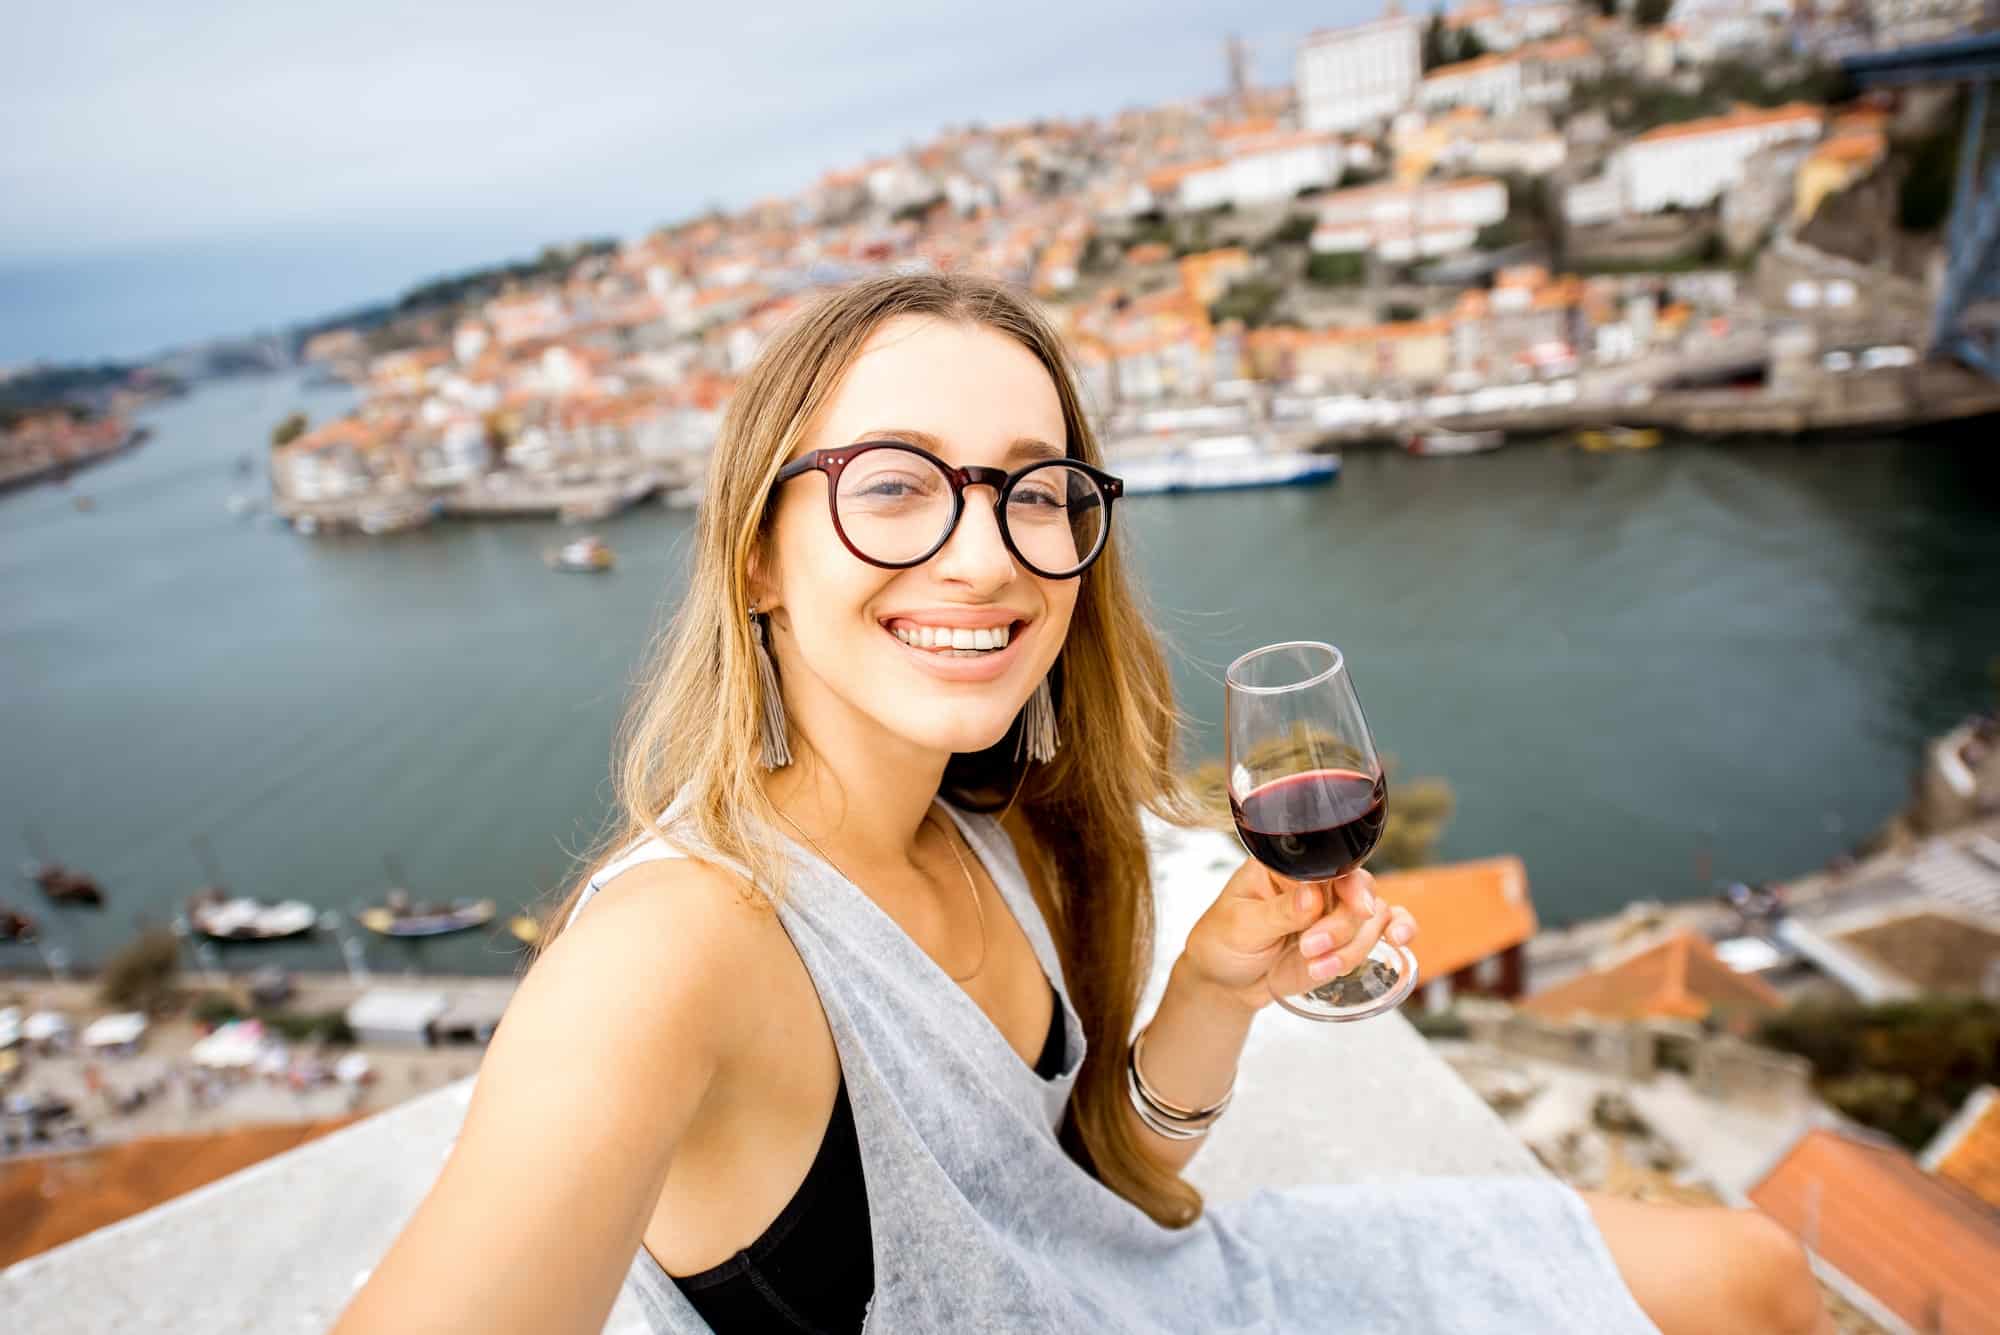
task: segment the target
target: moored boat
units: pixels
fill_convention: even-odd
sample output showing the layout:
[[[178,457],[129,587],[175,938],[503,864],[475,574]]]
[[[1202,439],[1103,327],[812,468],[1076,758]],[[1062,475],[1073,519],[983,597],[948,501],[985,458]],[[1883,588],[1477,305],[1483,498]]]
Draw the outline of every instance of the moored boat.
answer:
[[[587,535],[570,542],[557,549],[550,549],[544,553],[545,561],[555,570],[569,572],[595,573],[611,570],[615,563],[615,556],[610,547],[594,535]]]
[[[1336,478],[1342,465],[1339,454],[1263,448],[1252,435],[1201,438],[1151,454],[1122,456],[1112,461],[1111,468],[1123,480],[1125,494],[1132,495],[1323,483]]]
[[[37,932],[36,923],[30,915],[7,906],[0,906],[0,943],[15,941],[29,941],[35,939]]]
[[[1427,457],[1470,454],[1498,450],[1505,442],[1504,433],[1497,429],[1466,431],[1434,429],[1410,434],[1403,446],[1410,454]]]
[[[237,941],[269,941],[299,936],[311,931],[318,920],[318,909],[301,901],[270,902],[250,897],[232,896],[218,887],[210,887],[191,897],[186,904],[186,917],[194,931],[211,939]]]
[[[1575,441],[1583,449],[1594,452],[1649,449],[1661,444],[1662,434],[1658,429],[1612,426],[1607,428],[1578,430],[1575,434]]]
[[[416,903],[402,890],[391,890],[381,905],[370,906],[355,913],[356,920],[367,929],[381,935],[396,937],[422,937],[446,934],[478,927],[491,920],[497,911],[492,899],[458,899],[446,904]]]
[[[59,863],[26,863],[22,869],[24,876],[34,881],[46,897],[57,903],[75,904],[90,907],[101,907],[105,901],[103,891],[94,878],[85,873],[66,867]]]

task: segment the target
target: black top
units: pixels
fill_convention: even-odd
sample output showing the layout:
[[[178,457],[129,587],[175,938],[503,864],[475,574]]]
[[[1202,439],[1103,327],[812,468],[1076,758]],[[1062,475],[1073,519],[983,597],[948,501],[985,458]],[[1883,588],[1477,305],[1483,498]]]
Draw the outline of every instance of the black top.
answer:
[[[750,1245],[719,1265],[691,1276],[670,1278],[717,1335],[779,1331],[824,1333],[859,1332],[873,1288],[872,1245],[861,1157],[852,1111],[843,1076],[822,1142],[799,1189],[771,1225]],[[1034,1070],[1043,1080],[1053,1079],[1066,1063],[1063,1006],[1059,996],[1053,998],[1051,1023]]]

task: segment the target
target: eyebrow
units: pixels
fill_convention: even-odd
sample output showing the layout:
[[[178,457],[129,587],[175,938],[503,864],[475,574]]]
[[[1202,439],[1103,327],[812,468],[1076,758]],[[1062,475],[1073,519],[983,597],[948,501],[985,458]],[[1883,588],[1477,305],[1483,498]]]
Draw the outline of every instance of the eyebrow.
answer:
[[[918,445],[940,456],[944,453],[942,441],[934,435],[920,430],[897,428],[886,428],[863,432],[852,443],[856,444],[869,440],[897,440]],[[1006,460],[1023,459],[1027,460],[1062,459],[1068,457],[1064,449],[1037,438],[1021,437],[1012,441],[1002,459]]]

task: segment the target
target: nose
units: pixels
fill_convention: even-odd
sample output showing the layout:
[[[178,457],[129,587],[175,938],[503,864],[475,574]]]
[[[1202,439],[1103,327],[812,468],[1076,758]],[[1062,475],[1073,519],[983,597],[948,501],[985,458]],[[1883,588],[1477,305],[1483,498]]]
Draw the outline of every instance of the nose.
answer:
[[[988,591],[1003,587],[1016,576],[1016,566],[999,529],[997,501],[989,502],[984,495],[993,489],[976,483],[964,493],[964,511],[955,529],[936,557],[938,573],[944,578],[962,583],[975,590]]]

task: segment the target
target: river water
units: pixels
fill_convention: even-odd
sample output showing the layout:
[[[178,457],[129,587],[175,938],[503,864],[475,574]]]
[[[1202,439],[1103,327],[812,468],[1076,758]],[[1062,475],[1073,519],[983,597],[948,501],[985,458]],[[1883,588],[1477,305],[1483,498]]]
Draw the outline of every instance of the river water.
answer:
[[[1745,446],[1682,444],[1626,456],[1587,455],[1553,443],[1443,461],[1354,451],[1333,487],[1128,499],[1118,518],[1175,655],[1176,684],[1204,755],[1220,749],[1221,669],[1238,651],[1279,638],[1326,638],[1344,647],[1377,739],[1407,774],[1447,778],[1459,800],[1440,855],[1521,854],[1544,922],[1607,912],[1637,897],[1689,897],[1715,877],[1764,879],[1806,872],[1864,837],[1905,797],[1921,740],[1993,697],[1987,666],[2000,654],[2000,449],[1967,434],[1953,441],[1885,439]],[[150,411],[151,442],[72,481],[0,496],[0,852],[17,863],[33,826],[54,856],[97,874],[112,899],[104,913],[57,912],[17,878],[0,895],[37,913],[52,938],[82,962],[103,958],[145,920],[165,922],[201,877],[189,836],[206,832],[234,889],[347,910],[379,893],[392,854],[420,896],[491,895],[510,910],[556,887],[603,817],[612,731],[651,628],[680,590],[689,516],[647,506],[599,526],[621,558],[609,577],[557,577],[541,565],[554,523],[446,524],[388,539],[309,540],[224,510],[238,461],[294,406],[323,419],[348,399],[281,379],[226,383]],[[503,939],[472,933],[415,944],[366,940],[375,968],[506,972],[517,958]],[[341,954],[327,937],[314,943],[225,947],[225,962],[334,968]],[[32,947],[0,945],[0,971],[40,968]]]

